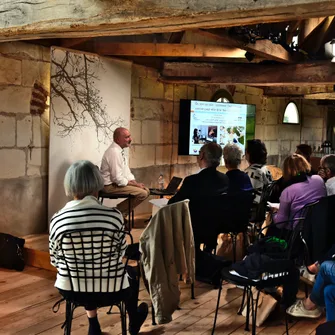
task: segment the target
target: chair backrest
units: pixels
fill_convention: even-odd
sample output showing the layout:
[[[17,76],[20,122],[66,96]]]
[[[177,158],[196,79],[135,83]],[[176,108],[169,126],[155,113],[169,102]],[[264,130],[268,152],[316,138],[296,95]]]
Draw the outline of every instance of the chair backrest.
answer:
[[[217,239],[218,234],[231,232],[236,233],[242,232],[247,229],[247,226],[249,222],[249,216],[251,205],[252,207],[253,196],[251,191],[242,191],[236,193],[228,194],[224,194],[217,196],[195,196],[190,199],[190,211],[194,235],[196,244],[203,243],[211,247],[216,247]]]
[[[96,229],[86,229],[69,231],[64,234],[61,239],[61,254],[63,265],[59,272],[61,276],[68,277],[71,286],[71,290],[77,292],[115,292],[123,289],[124,279],[126,275],[126,267],[128,262],[128,258],[123,256],[127,247],[126,238],[128,235],[131,246],[133,242],[132,236],[127,232],[119,230],[107,230],[98,228]]]
[[[262,192],[260,199],[260,202],[257,204],[253,204],[252,209],[250,221],[252,222],[259,223],[263,223],[265,219],[266,212],[268,208],[267,203],[267,201],[269,201],[270,196],[274,186],[273,182],[264,186]]]
[[[335,213],[334,209],[335,205],[335,195],[322,198],[310,208],[306,217],[302,233],[302,237],[308,248],[307,262],[310,264],[323,257],[335,242]]]

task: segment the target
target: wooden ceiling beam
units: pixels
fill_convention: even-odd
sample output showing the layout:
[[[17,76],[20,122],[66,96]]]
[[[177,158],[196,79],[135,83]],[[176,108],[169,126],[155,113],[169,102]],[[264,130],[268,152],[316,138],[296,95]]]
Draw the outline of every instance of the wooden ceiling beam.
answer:
[[[282,64],[233,64],[195,63],[189,63],[165,62],[161,75],[163,79],[168,79],[169,77],[182,79],[184,78],[196,80],[199,78],[206,78],[205,82],[210,83],[235,84],[241,84],[259,86],[277,86],[281,85],[290,86],[310,86],[314,84],[323,84],[332,85],[335,81],[335,64],[330,62],[308,63],[284,65]]]
[[[285,86],[269,87],[264,87],[263,90],[265,96],[274,97],[278,97],[285,96],[283,97],[298,96],[303,96],[308,94],[323,93],[329,93],[334,92],[334,86],[332,85],[322,85],[318,86],[293,86],[289,87]]]
[[[325,42],[325,38],[332,29],[333,31],[335,23],[334,16],[329,16],[318,26],[313,30],[309,36],[309,38],[308,39],[307,37],[301,45],[299,41],[300,48],[307,52],[312,53],[316,53],[321,47]]]
[[[239,58],[244,58],[245,51],[237,48],[217,45],[182,44],[156,43],[112,43],[95,41],[93,48],[93,52],[103,56],[129,56],[162,57],[206,57]]]
[[[56,0],[30,1],[12,0],[0,2],[0,41],[6,41],[48,38],[64,38],[145,34],[172,32],[190,29],[204,28],[229,27],[240,25],[250,25],[258,23],[276,22],[325,16],[335,14],[335,1],[327,0],[274,0],[268,1],[232,0],[212,0],[208,1],[198,0],[181,1],[169,0],[163,1],[159,0],[115,1],[105,0],[95,1],[93,6],[91,0],[78,0],[66,1]]]
[[[301,23],[299,34],[299,45],[302,45],[305,40],[309,37],[314,30],[326,20],[326,17],[321,17],[323,18],[312,18],[305,20]]]
[[[304,95],[305,100],[306,99],[317,100],[335,100],[335,92],[331,92],[333,93],[324,93],[308,94]]]
[[[169,38],[168,43],[181,43],[182,39],[184,35],[185,31],[181,31],[179,32],[174,32],[170,34]]]
[[[202,30],[198,30],[197,32],[202,35],[216,40],[226,44],[232,46],[239,48],[254,54],[261,57],[269,60],[273,60],[287,64],[296,62],[298,59],[281,46],[282,45],[272,43],[270,40],[260,40],[255,43],[246,43],[230,36],[225,32],[219,29],[217,30],[208,31]]]

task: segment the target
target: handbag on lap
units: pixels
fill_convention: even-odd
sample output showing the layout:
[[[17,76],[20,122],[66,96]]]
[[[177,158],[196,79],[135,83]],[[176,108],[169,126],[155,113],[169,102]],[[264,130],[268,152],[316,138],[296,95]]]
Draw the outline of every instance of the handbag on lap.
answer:
[[[9,234],[0,233],[0,267],[9,269],[13,269],[18,271],[22,271],[25,265],[23,253],[23,249],[25,241],[24,239],[13,236]]]

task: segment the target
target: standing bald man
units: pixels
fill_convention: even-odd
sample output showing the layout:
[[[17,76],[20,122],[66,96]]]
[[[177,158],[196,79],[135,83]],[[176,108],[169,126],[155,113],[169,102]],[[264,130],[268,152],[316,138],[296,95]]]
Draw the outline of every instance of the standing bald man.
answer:
[[[136,181],[134,176],[131,172],[125,156],[124,149],[130,147],[132,140],[130,132],[125,128],[120,127],[120,128],[115,129],[113,137],[114,141],[104,153],[101,164],[101,172],[104,179],[104,191],[108,193],[127,194],[132,194],[135,198],[131,200],[131,209],[133,209],[146,199],[150,193],[148,189],[143,184]],[[125,218],[128,214],[129,208],[128,199],[116,205]]]

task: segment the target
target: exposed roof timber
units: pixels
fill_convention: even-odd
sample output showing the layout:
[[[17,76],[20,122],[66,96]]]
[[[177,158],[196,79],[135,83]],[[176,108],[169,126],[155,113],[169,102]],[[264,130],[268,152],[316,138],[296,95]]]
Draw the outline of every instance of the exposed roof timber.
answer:
[[[179,32],[175,32],[171,33],[170,37],[169,38],[168,43],[181,43],[182,39],[184,35],[185,31],[181,31]]]
[[[301,23],[299,35],[299,45],[302,45],[305,40],[309,37],[314,30],[326,20],[326,17],[323,17],[319,18],[312,18],[305,20]]]
[[[333,93],[321,93],[311,94],[307,94],[303,97],[306,99],[319,100],[335,100],[335,92],[331,92]]]
[[[325,16],[335,14],[335,1],[327,0],[274,0],[268,1],[232,0],[211,0],[207,1],[199,0],[180,1],[170,0],[151,0],[123,1],[113,2],[106,0],[96,1],[92,7],[92,0],[82,0],[64,1],[58,0],[30,1],[13,0],[0,3],[0,41],[49,38],[84,37],[142,34],[172,32],[188,29],[225,27],[270,22],[275,22]]]
[[[217,45],[182,44],[155,43],[116,43],[100,42],[96,41],[93,46],[93,52],[103,56],[136,56],[165,57],[211,57],[234,58],[244,58],[245,51],[234,47],[228,47]]]
[[[261,40],[254,43],[246,43],[230,36],[222,29],[215,29],[213,30],[197,30],[198,33],[221,42],[223,42],[228,45],[233,46],[240,48],[269,60],[273,60],[284,63],[295,63],[298,59],[287,51],[281,45],[272,43],[270,40]]]
[[[299,47],[305,51],[312,53],[316,53],[325,42],[325,39],[328,34],[329,33],[334,30],[335,23],[334,16],[329,16],[317,27],[313,30],[309,36]]]
[[[88,42],[92,40],[89,38],[73,38],[71,39],[62,39],[60,42],[60,46],[66,48],[71,48],[75,49]]]
[[[274,97],[278,97],[285,96],[283,97],[299,96],[303,96],[308,94],[323,93],[330,93],[334,92],[334,86],[332,85],[321,85],[317,86],[291,86],[289,87],[285,86],[267,87],[263,87],[263,91],[265,96]]]
[[[269,65],[261,64],[232,64],[194,63],[173,63],[165,62],[161,74],[163,79],[168,79],[169,77],[182,79],[185,78],[195,80],[199,78],[207,78],[204,82],[228,84],[241,84],[259,86],[277,86],[281,85],[292,86],[309,86],[315,84],[326,84],[332,85],[335,81],[335,64],[328,62],[293,64],[288,65],[278,64]]]

